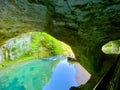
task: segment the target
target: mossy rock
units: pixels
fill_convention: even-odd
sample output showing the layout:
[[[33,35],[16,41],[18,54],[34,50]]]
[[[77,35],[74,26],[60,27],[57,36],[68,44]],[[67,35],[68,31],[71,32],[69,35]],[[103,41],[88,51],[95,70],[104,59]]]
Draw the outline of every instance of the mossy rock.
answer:
[[[107,43],[102,47],[102,51],[106,54],[120,54],[120,40],[113,40],[115,41],[110,41]]]
[[[5,42],[0,48],[0,57],[1,67],[6,66],[8,64],[14,63],[14,62],[23,60],[27,60],[37,58],[42,58],[51,56],[60,55],[67,56],[67,54],[70,54],[74,56],[74,54],[72,50],[69,45],[68,45],[63,42],[56,39],[48,34],[44,32],[29,32],[27,33],[26,33],[11,39]]]

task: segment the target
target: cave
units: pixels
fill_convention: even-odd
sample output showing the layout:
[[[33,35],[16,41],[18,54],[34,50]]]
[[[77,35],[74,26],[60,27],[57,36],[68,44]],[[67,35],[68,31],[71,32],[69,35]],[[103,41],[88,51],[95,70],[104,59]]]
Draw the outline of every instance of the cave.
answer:
[[[120,14],[120,1],[118,0],[105,0],[107,1],[101,0],[1,0],[0,3],[0,9],[1,7],[0,14],[0,46],[2,46],[8,40],[15,37],[25,33],[32,32],[45,32],[49,34],[58,40],[64,42],[70,46],[74,53],[77,60],[91,75],[91,77],[89,81],[84,85],[77,87],[72,87],[71,90],[110,90],[112,87],[112,90],[119,90],[119,85],[120,79],[119,75],[120,71],[119,49],[120,45],[119,43],[120,37],[120,18],[119,20]],[[107,77],[111,75],[113,77]],[[109,49],[112,48],[111,50]]]

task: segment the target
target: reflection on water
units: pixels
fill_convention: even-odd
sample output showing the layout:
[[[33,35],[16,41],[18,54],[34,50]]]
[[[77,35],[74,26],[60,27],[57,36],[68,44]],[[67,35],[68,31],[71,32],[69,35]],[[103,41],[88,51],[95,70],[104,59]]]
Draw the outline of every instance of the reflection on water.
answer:
[[[13,65],[5,68],[0,71],[0,90],[69,90],[70,87],[74,86],[76,87],[82,85],[80,84],[84,84],[89,80],[90,76],[90,75],[80,64],[76,62],[72,63],[68,62],[66,58],[61,56],[55,56],[57,57],[53,57],[42,59],[37,59],[31,60]]]

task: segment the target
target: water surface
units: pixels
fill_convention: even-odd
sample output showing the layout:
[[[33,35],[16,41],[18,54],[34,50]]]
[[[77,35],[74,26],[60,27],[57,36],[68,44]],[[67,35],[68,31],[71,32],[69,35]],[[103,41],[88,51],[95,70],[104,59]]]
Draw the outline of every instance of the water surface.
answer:
[[[67,61],[67,58],[60,56],[54,56],[56,57],[52,57],[41,59],[35,59],[19,63],[12,65],[9,66],[5,68],[0,71],[0,90],[69,90],[69,88],[73,86],[76,87],[80,86],[81,84],[85,84],[89,79],[90,78],[90,74],[78,63],[76,62],[72,62],[72,63]]]

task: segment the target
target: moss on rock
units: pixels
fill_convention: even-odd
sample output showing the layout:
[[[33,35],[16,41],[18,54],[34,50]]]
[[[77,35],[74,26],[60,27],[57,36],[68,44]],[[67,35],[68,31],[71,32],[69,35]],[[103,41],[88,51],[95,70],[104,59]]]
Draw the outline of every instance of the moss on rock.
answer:
[[[5,65],[10,64],[20,60],[26,60],[36,58],[41,58],[51,56],[60,55],[67,56],[67,54],[70,54],[74,56],[74,54],[72,50],[68,45],[63,42],[56,39],[48,34],[44,32],[28,32],[30,33],[26,33],[11,39],[5,42],[5,44],[3,44],[0,48],[0,57],[1,67],[3,66],[7,66]]]

